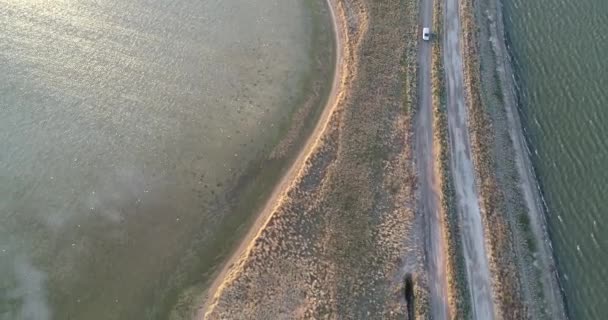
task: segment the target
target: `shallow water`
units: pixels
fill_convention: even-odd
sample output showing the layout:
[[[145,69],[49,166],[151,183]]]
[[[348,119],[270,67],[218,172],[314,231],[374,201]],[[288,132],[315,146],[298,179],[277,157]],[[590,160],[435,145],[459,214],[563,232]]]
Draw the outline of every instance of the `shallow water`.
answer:
[[[505,4],[507,25],[520,81],[524,124],[531,142],[532,156],[545,197],[552,239],[570,313],[571,319],[604,319],[608,313],[605,296],[608,292],[608,270],[605,266],[608,261],[608,235],[605,231],[608,224],[608,197],[608,108],[608,72],[608,58],[608,2],[603,0],[559,1],[540,0],[536,1],[508,0]]]
[[[328,87],[332,72],[318,72],[318,62],[331,71],[334,55],[315,56],[315,47],[330,47],[328,12],[323,0],[234,0],[230,1],[90,0],[0,0],[0,319],[143,319],[168,318],[176,319],[188,316],[210,277],[229,252],[288,161],[288,156],[268,162],[268,156],[289,127],[291,117],[308,94],[314,80]],[[262,169],[259,164],[278,166]]]

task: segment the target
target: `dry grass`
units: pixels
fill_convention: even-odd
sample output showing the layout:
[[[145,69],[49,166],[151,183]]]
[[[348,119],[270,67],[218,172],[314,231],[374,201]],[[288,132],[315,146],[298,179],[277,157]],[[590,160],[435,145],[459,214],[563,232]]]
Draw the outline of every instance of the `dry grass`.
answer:
[[[236,319],[361,318],[404,319],[407,311],[404,304],[402,275],[404,267],[419,260],[413,235],[413,192],[415,181],[411,158],[411,109],[415,102],[417,1],[391,0],[375,1],[345,0],[335,2],[337,15],[341,16],[345,63],[339,102],[316,148],[248,250],[234,265],[218,291],[207,315],[209,319],[231,318]],[[415,281],[416,314],[423,318],[426,313],[425,288]]]
[[[494,299],[496,306],[496,311],[499,316],[506,319],[519,319],[525,317],[526,311],[522,301],[520,284],[517,274],[511,230],[503,209],[503,194],[498,186],[495,174],[495,167],[492,149],[494,134],[490,120],[481,101],[480,76],[477,29],[475,21],[473,0],[465,0],[460,3],[460,11],[463,33],[464,68],[465,86],[468,100],[471,141],[478,184],[483,223],[486,231],[486,247],[488,251],[489,261],[493,277]]]
[[[430,302],[429,297],[427,274],[425,273],[417,273],[413,279],[414,281],[414,295],[415,299],[414,304],[414,318],[417,320],[431,320],[429,309]]]

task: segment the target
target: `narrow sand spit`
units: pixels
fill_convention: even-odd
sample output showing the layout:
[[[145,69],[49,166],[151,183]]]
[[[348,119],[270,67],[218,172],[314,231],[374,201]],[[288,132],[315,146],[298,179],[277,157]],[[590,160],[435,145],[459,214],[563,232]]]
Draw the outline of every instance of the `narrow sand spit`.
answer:
[[[446,75],[448,119],[452,173],[456,192],[457,208],[462,224],[462,234],[467,276],[471,293],[472,311],[475,319],[494,319],[494,308],[490,272],[485,248],[484,233],[478,195],[475,180],[475,172],[473,164],[468,130],[463,71],[462,48],[460,42],[461,29],[460,24],[458,2],[454,0],[446,0],[445,18],[444,61]]]

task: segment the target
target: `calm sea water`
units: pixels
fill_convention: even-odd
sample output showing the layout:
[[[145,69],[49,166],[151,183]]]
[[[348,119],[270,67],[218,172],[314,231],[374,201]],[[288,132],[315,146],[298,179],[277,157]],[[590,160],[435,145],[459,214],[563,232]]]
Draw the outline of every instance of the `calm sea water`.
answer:
[[[331,26],[323,0],[181,0],[0,0],[0,319],[12,320],[83,319],[180,319],[188,316],[202,293],[204,283],[232,247],[255,210],[250,206],[258,201],[255,189],[268,190],[281,168],[258,168],[278,141],[318,72],[313,67],[320,59],[331,65],[334,56],[314,57],[319,24]],[[235,202],[244,204],[235,210]]]
[[[525,126],[531,140],[533,159],[549,211],[550,229],[571,317],[575,319],[605,319],[608,314],[606,299],[608,292],[608,205],[608,60],[608,2],[603,0],[556,1],[552,0],[505,0],[507,26],[520,80]]]

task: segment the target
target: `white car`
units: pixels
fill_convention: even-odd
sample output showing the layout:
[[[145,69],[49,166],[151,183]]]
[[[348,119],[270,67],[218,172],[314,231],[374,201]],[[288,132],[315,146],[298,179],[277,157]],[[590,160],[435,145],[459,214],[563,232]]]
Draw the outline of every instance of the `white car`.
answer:
[[[428,41],[430,38],[430,28],[426,27],[424,29],[423,27],[422,35],[422,39],[426,41]]]

